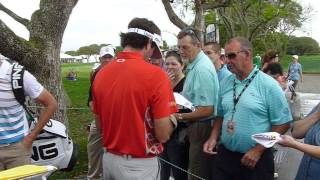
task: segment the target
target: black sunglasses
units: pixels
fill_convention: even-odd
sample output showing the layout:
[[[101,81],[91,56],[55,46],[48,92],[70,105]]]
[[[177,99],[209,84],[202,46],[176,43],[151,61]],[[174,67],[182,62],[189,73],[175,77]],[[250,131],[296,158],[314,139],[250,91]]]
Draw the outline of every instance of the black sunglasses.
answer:
[[[242,51],[233,52],[229,52],[225,54],[225,57],[229,59],[233,59],[238,55],[236,54],[243,52],[247,52],[244,50],[240,50]]]

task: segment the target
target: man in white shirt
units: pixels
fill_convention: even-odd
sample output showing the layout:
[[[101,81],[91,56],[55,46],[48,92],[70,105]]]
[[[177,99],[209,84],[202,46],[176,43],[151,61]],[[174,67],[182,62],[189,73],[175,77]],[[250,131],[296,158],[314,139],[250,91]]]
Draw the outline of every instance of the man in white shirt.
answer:
[[[23,87],[25,95],[28,96],[45,107],[41,112],[38,118],[38,122],[33,130],[29,133],[28,121],[23,107],[16,99],[12,90],[11,79],[12,66],[7,60],[0,60],[0,171],[26,164],[30,164],[31,160],[31,150],[32,144],[49,119],[57,109],[57,103],[53,96],[38,82],[34,76],[27,71],[24,72],[23,79]]]

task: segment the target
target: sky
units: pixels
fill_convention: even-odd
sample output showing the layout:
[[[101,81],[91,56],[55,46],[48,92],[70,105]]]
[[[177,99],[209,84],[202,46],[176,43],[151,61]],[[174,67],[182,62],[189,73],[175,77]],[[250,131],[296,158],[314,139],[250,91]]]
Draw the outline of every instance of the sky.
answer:
[[[160,0],[79,0],[71,15],[66,29],[64,34],[62,46],[62,51],[76,50],[80,47],[92,44],[107,44],[120,45],[119,32],[127,32],[127,26],[130,20],[135,17],[142,17],[147,18],[155,22],[162,31],[162,38],[170,45],[175,45],[177,41],[175,35],[180,31],[177,27],[171,23]],[[300,0],[305,5],[310,4],[314,10],[314,15],[309,23],[305,24],[300,31],[295,32],[295,35],[300,36],[310,36],[315,39],[320,43],[320,6],[317,5],[318,0]],[[20,16],[29,19],[34,11],[39,8],[39,0],[0,0],[2,4]],[[0,19],[6,23],[16,34],[28,40],[29,35],[28,31],[21,25],[13,20],[4,13],[0,11]],[[189,17],[188,22],[192,21]]]

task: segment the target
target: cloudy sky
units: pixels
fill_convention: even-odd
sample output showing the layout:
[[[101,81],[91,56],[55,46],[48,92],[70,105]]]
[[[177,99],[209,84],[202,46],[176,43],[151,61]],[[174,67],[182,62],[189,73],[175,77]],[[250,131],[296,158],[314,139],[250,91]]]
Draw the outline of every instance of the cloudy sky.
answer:
[[[155,22],[159,26],[162,31],[163,39],[167,41],[170,46],[176,44],[176,39],[174,35],[178,33],[179,29],[172,24],[169,20],[162,4],[160,0],[79,0],[71,15],[70,19],[63,38],[62,51],[75,50],[82,46],[93,44],[109,43],[115,45],[119,45],[119,32],[126,32],[128,22],[135,17],[145,17]],[[0,0],[1,3],[17,14],[25,18],[29,19],[33,11],[39,8],[39,0]],[[311,36],[320,42],[320,7],[316,5],[317,0],[302,0],[303,4],[308,4],[310,3],[315,10],[315,14],[313,17],[311,22],[307,24],[302,28],[302,32],[297,32],[296,35],[307,35]],[[24,38],[28,38],[28,32],[24,27],[7,16],[2,12],[0,12],[0,19],[4,21],[9,27],[13,29],[16,34]]]

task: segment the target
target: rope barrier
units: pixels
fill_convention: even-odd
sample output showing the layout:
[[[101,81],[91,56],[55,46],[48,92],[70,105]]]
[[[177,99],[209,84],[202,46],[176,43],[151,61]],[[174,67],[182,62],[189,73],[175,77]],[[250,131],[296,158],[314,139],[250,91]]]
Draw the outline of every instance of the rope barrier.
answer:
[[[170,162],[158,156],[158,159],[174,167],[175,168],[176,168],[188,174],[189,175],[201,180],[207,180],[203,178],[188,171]]]
[[[70,108],[59,108],[59,110],[89,110],[89,108],[85,107],[87,108],[83,107],[75,108],[77,107],[72,107]],[[45,107],[39,106],[26,106],[32,108],[42,109]]]

